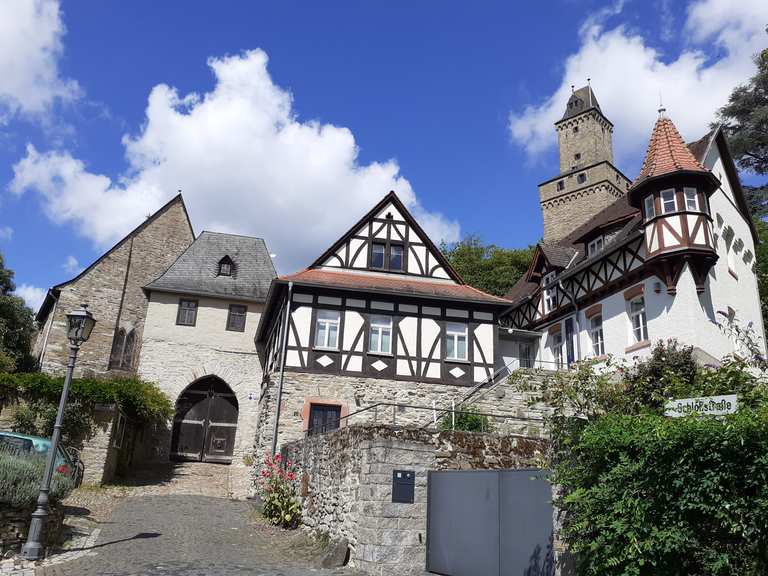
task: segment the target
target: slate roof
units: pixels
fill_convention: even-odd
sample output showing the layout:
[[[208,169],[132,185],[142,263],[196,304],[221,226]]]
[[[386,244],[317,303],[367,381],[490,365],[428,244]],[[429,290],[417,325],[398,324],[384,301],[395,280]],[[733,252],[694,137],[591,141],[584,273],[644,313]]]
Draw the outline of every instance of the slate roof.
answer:
[[[144,288],[149,291],[177,292],[187,294],[264,302],[272,279],[277,276],[264,240],[259,238],[204,231],[170,267],[165,273]],[[232,276],[218,276],[218,262],[227,255],[234,263]]]
[[[574,244],[582,242],[590,233],[599,228],[603,228],[627,219],[639,213],[638,209],[630,205],[628,196],[624,195],[602,210],[585,223],[568,235],[563,242],[567,244]]]
[[[468,285],[456,284],[448,281],[442,282],[436,281],[414,280],[394,275],[378,275],[345,271],[336,271],[313,269],[306,269],[297,273],[279,277],[280,282],[287,282],[291,281],[298,284],[345,289],[366,290],[383,293],[431,298],[450,299],[481,303],[510,305],[506,299],[489,294]]]
[[[555,267],[566,268],[572,261],[578,250],[568,245],[560,244],[549,244],[542,242],[539,245],[541,250],[549,263]]]
[[[639,174],[631,187],[635,187],[647,179],[656,177],[678,171],[689,171],[708,172],[694,156],[681,137],[674,124],[668,117],[661,115],[658,119],[653,129],[644,161]]]
[[[565,112],[560,121],[562,121],[587,111],[593,108],[601,111],[599,104],[594,93],[589,85],[578,89],[572,93],[567,103]]]

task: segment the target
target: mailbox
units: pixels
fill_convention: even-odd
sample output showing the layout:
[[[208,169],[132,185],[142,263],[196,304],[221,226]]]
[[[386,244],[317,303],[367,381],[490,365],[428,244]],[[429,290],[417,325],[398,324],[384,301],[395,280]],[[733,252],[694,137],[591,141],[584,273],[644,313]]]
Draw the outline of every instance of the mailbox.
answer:
[[[415,478],[415,471],[409,470],[393,470],[392,493],[392,503],[414,503]]]

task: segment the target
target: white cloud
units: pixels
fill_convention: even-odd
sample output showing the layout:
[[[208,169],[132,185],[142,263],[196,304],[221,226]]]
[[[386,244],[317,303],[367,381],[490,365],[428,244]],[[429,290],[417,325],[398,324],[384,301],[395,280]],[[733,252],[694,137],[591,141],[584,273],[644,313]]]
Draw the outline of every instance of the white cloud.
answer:
[[[766,46],[765,26],[768,22],[768,3],[764,0],[698,0],[689,5],[684,26],[678,31],[683,35],[686,47],[671,58],[650,45],[646,38],[623,25],[605,30],[602,18],[590,17],[580,33],[580,49],[566,59],[560,87],[541,103],[510,113],[509,126],[513,140],[522,145],[533,158],[556,143],[553,123],[561,117],[572,86],[581,87],[589,76],[602,110],[615,125],[614,144],[618,160],[637,159],[646,146],[657,112],[660,93],[670,116],[686,139],[693,140],[705,134],[718,108],[725,104],[734,86],[747,81],[755,72],[752,56]],[[717,48],[717,56],[713,58],[703,50]]]
[[[12,238],[14,231],[10,226],[0,226],[0,240],[8,240],[12,239]]]
[[[76,275],[83,271],[84,268],[80,265],[79,261],[73,255],[68,255],[62,267],[64,271],[70,274]]]
[[[47,291],[44,289],[34,286],[26,284],[22,284],[17,287],[14,293],[22,298],[25,302],[27,306],[37,313],[46,295]]]
[[[257,49],[241,55],[208,60],[217,82],[211,93],[180,95],[168,85],[156,85],[149,95],[144,126],[137,135],[123,137],[129,169],[117,180],[91,173],[83,163],[64,152],[41,153],[29,145],[26,156],[14,166],[15,176],[9,188],[17,194],[33,189],[42,195],[45,212],[54,222],[67,223],[101,247],[111,244],[177,191],[182,188],[195,228],[263,236],[276,254],[280,269],[287,272],[310,262],[390,190],[395,190],[437,243],[441,238],[451,242],[459,238],[459,224],[422,207],[395,160],[360,165],[355,137],[348,128],[297,119],[291,94],[273,83],[267,68],[267,54]]]
[[[58,65],[63,49],[61,40],[65,32],[58,0],[1,0],[0,5],[0,124],[10,116],[17,113],[40,117],[45,116],[55,100],[72,101],[80,95],[80,89],[76,81],[60,77]]]

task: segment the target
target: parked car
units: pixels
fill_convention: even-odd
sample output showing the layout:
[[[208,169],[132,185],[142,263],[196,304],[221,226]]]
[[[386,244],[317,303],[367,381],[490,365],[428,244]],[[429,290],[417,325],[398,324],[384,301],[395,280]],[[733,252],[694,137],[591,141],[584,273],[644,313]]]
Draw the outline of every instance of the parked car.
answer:
[[[0,452],[7,453],[18,456],[46,456],[51,448],[51,439],[8,431],[0,431]],[[59,444],[54,467],[55,472],[71,477],[76,487],[81,484],[84,472],[84,465],[80,459],[78,451],[73,448],[66,448]]]

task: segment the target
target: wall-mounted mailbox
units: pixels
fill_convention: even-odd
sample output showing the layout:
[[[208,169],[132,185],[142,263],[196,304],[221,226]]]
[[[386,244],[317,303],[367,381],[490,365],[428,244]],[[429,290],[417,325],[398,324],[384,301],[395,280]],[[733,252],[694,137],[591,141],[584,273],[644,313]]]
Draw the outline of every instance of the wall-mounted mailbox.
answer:
[[[414,503],[415,476],[415,472],[407,470],[393,470],[392,493],[392,503]]]

